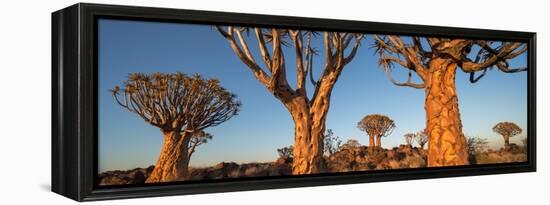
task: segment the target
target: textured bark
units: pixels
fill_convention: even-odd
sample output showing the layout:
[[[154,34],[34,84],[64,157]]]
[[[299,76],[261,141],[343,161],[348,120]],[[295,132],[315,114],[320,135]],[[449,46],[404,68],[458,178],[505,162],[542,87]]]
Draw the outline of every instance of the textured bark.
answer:
[[[325,128],[325,118],[328,111],[328,106],[316,106],[310,107],[304,97],[297,97],[286,105],[292,116],[295,126],[295,140],[293,153],[294,157],[292,167],[292,175],[319,173],[323,171],[323,144]]]
[[[430,61],[430,71],[425,82],[426,86],[425,88],[426,98],[425,107],[427,118],[427,131],[429,135],[428,167],[432,167],[445,166],[468,165],[467,141],[462,132],[462,127],[459,110],[457,94],[455,84],[455,76],[457,65],[446,59],[435,58]]]
[[[377,136],[376,137],[376,147],[381,148],[381,136],[379,135]]]
[[[182,180],[186,179],[188,175],[188,166],[189,162],[188,147],[191,136],[188,131],[183,133],[184,134],[179,134],[179,132],[164,132],[164,140],[160,155],[151,174],[146,181],[146,183],[167,182],[173,181]]]

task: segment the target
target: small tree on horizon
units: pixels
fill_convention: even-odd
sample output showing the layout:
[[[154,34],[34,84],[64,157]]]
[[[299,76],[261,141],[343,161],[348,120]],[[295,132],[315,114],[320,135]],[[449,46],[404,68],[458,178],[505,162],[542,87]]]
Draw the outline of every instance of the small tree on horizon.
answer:
[[[221,86],[217,79],[204,79],[199,75],[189,76],[182,73],[169,74],[155,73],[151,74],[131,73],[122,88],[116,86],[111,90],[113,97],[117,103],[128,111],[137,115],[153,126],[158,127],[163,135],[163,143],[159,157],[152,172],[146,181],[147,183],[164,182],[186,179],[188,175],[188,167],[191,156],[197,147],[211,139],[211,135],[203,131],[205,128],[216,126],[230,119],[238,114],[241,104],[234,95]]]
[[[407,146],[408,144],[409,148],[410,146],[411,148],[414,141],[415,137],[416,139],[416,134],[414,133],[406,133],[405,135],[404,133],[404,138]]]
[[[342,141],[339,137],[334,135],[333,131],[331,129],[327,129],[327,130],[324,137],[324,149],[325,155],[329,156],[337,152],[339,149],[342,143]]]
[[[503,136],[505,145],[504,143],[505,150],[508,150],[510,146],[509,139],[521,133],[523,131],[522,130],[519,126],[512,122],[499,122],[493,127],[493,131]]]
[[[358,140],[354,139],[348,139],[345,143],[341,145],[341,149],[348,149],[360,147],[361,145]]]
[[[362,120],[358,122],[357,127],[362,131],[366,132],[369,137],[369,148],[377,147],[381,149],[381,138],[390,135],[396,126],[393,120],[388,117],[384,115],[375,114],[365,116]]]
[[[421,150],[424,150],[424,147],[425,145],[429,140],[428,134],[427,134],[425,129],[416,133],[416,140],[419,145]]]
[[[293,146],[291,145],[289,146],[277,149],[278,154],[280,158],[287,160],[292,159],[294,158],[293,151]]]
[[[475,164],[476,162],[476,155],[483,152],[487,150],[488,146],[488,141],[486,138],[474,137],[468,137],[467,139],[468,151],[469,157],[469,161],[471,164]]]

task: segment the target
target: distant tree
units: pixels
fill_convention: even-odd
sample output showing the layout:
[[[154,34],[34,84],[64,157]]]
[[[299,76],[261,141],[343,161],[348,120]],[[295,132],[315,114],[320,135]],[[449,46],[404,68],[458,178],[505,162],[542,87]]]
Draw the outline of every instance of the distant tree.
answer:
[[[412,147],[412,143],[413,143],[416,137],[416,134],[414,133],[406,133],[405,135],[404,133],[404,138],[407,145],[411,147]]]
[[[523,131],[522,130],[519,126],[512,122],[500,122],[493,127],[493,131],[503,136],[505,143],[505,150],[508,150],[510,146],[509,143],[509,138],[512,137],[513,137],[521,133]]]
[[[428,161],[428,167],[463,165],[468,165],[467,142],[462,130],[462,122],[460,116],[458,101],[458,96],[455,83],[456,73],[459,69],[470,75],[469,79],[471,83],[477,82],[486,74],[489,69],[496,68],[505,73],[513,73],[526,71],[528,67],[513,68],[509,61],[525,53],[528,48],[527,44],[523,42],[500,42],[487,40],[433,37],[426,37],[412,36],[408,37],[395,35],[373,35],[376,51],[379,55],[379,63],[392,83],[398,86],[405,86],[425,90],[426,129],[429,136]],[[407,73],[406,82],[398,82],[392,77],[391,70],[394,66]],[[418,79],[418,84],[412,81]]]
[[[306,30],[301,30],[277,28],[242,27],[234,26],[215,26],[219,33],[225,38],[236,55],[248,68],[257,80],[287,108],[293,120],[295,132],[294,153],[295,157],[292,167],[292,174],[296,175],[303,174],[312,174],[320,172],[323,166],[324,143],[323,138],[326,126],[326,118],[329,110],[331,93],[339,77],[346,65],[352,61],[356,54],[364,34],[344,32],[326,31],[319,33]],[[313,66],[315,57],[319,52],[312,42],[323,42],[324,59],[318,70]],[[294,73],[296,81],[295,87],[290,85],[287,74],[287,65],[291,65],[286,59],[295,59]],[[253,44],[257,45],[258,61],[250,48]],[[293,56],[285,56],[284,51],[293,52]],[[311,83],[311,87],[306,86],[308,78]],[[255,39],[247,38],[251,32]],[[292,47],[286,51],[285,46]],[[265,66],[261,65],[262,60]]]
[[[330,129],[328,129],[325,134],[324,139],[324,149],[325,155],[327,155],[329,156],[337,152],[342,143],[342,141],[338,136],[334,136],[334,134],[332,130]]]
[[[357,127],[362,131],[366,132],[369,136],[369,147],[381,147],[381,138],[390,135],[395,127],[396,127],[393,120],[386,116],[378,114],[366,115],[362,120],[358,122]],[[375,138],[376,140],[376,146],[375,143]]]
[[[470,156],[470,157],[474,157],[477,154],[485,151],[488,147],[488,141],[486,138],[474,137],[469,137],[467,138],[468,152]]]
[[[424,150],[425,143],[426,144],[429,140],[428,134],[427,134],[425,129],[416,133],[416,140],[419,145],[421,150]]]
[[[341,145],[341,149],[348,149],[360,147],[362,145],[357,141],[359,140],[352,139],[348,139],[345,143]]]
[[[293,146],[291,145],[289,146],[277,149],[277,151],[279,155],[280,158],[288,160],[288,159],[292,159],[294,158],[293,151]]]
[[[188,165],[192,154],[198,146],[207,142],[212,136],[204,132],[205,128],[216,126],[230,119],[238,113],[241,104],[234,95],[221,86],[217,79],[203,79],[200,75],[188,76],[181,73],[169,74],[155,73],[150,75],[138,73],[132,73],[124,84],[123,88],[116,86],[112,91],[112,95],[118,104],[130,112],[136,114],[150,124],[159,128],[165,137],[160,154],[154,169],[146,182],[166,182],[188,178]]]

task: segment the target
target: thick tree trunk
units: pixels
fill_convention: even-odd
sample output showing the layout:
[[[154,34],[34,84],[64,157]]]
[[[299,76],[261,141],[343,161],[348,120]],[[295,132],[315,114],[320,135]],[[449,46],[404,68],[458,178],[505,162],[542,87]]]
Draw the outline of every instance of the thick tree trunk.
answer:
[[[430,65],[429,72],[425,80],[425,88],[426,98],[425,107],[427,119],[427,130],[429,135],[428,158],[428,167],[446,166],[467,165],[468,161],[467,142],[462,131],[462,125],[459,111],[457,94],[455,84],[455,76],[457,65],[447,60],[437,58],[430,61]]]
[[[510,147],[509,140],[509,136],[504,136],[505,145],[504,143],[505,152],[506,151],[508,151]]]
[[[292,167],[292,175],[311,174],[323,172],[323,140],[325,128],[325,122],[324,117],[320,120],[317,115],[327,115],[328,107],[326,109],[320,108],[310,108],[305,98],[297,97],[286,105],[292,116],[295,126],[295,140],[293,152],[294,157]]]
[[[379,136],[376,136],[376,147],[381,148],[381,136],[377,135]]]
[[[189,132],[184,132],[184,134],[180,134],[179,131],[170,131],[164,133],[164,140],[160,155],[155,166],[153,171],[146,181],[146,183],[167,182],[182,180],[186,179],[188,174],[188,166],[189,162],[188,151],[188,147],[189,141],[191,136]]]
[[[375,146],[375,137],[373,135],[369,135],[369,148],[374,148]]]

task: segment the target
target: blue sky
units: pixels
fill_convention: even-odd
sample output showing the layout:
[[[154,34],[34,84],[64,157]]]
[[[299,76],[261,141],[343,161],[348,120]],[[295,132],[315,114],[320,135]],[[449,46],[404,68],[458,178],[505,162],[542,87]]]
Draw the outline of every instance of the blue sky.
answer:
[[[99,171],[144,167],[155,164],[161,147],[162,135],[158,128],[148,124],[136,115],[125,110],[115,103],[109,90],[123,82],[131,72],[168,72],[199,73],[206,77],[217,77],[226,89],[236,94],[243,104],[239,115],[220,125],[205,130],[214,136],[213,140],[201,146],[191,159],[191,166],[210,166],[222,161],[247,162],[273,161],[277,156],[276,149],[293,144],[294,134],[292,119],[284,106],[269,93],[253,76],[248,69],[235,55],[226,41],[211,26],[169,23],[145,22],[118,20],[99,20]],[[368,137],[355,126],[364,115],[377,113],[386,115],[393,119],[397,126],[393,133],[382,141],[383,147],[391,147],[404,143],[403,134],[420,130],[425,127],[424,91],[407,87],[399,87],[390,83],[382,69],[378,67],[377,57],[371,47],[373,39],[369,36],[363,42],[354,60],[345,68],[332,93],[327,125],[338,136],[344,140],[353,138],[364,144],[368,143]],[[506,74],[494,69],[476,84],[469,83],[467,74],[458,70],[456,81],[464,134],[488,138],[492,148],[502,147],[502,137],[492,132],[491,128],[500,121],[513,121],[525,130],[527,123],[527,73]],[[287,72],[290,84],[295,85],[294,53],[286,49]],[[526,54],[511,61],[511,65],[526,66]],[[323,56],[318,56],[314,65],[318,76]],[[407,75],[396,68],[394,75],[396,79],[404,79]],[[520,138],[527,135],[526,131],[512,139],[512,143],[519,143]],[[252,37],[250,43],[253,53],[258,49]],[[319,49],[321,41],[316,39],[315,43]]]

